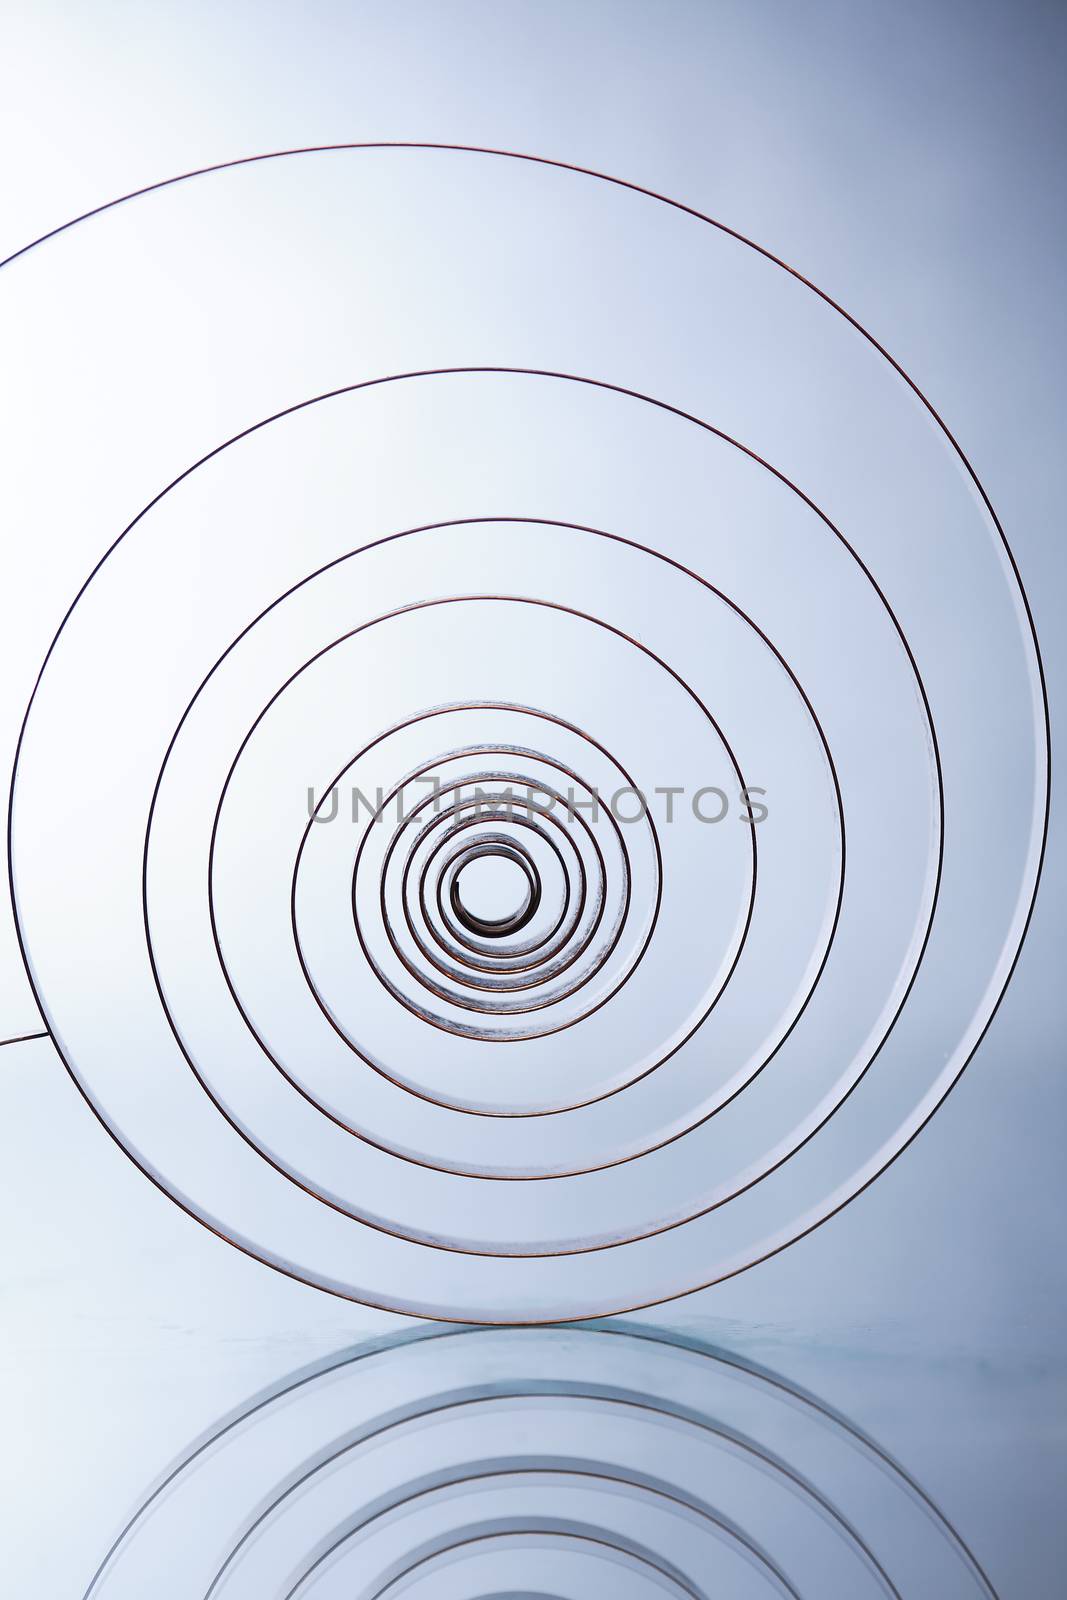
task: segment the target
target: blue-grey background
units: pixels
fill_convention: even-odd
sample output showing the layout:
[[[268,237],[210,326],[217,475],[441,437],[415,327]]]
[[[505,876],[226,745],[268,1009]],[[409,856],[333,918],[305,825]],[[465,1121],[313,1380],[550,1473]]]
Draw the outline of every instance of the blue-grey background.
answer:
[[[1048,667],[1055,729],[1062,688],[1062,202],[1064,15],[1057,5],[449,5],[225,8],[44,5],[8,8],[1,116],[3,159],[0,253],[101,200],[171,172],[259,149],[360,138],[427,138],[529,149],[623,175],[719,216],[798,266],[877,333],[948,418],[999,509],[1031,595]],[[1005,1596],[1056,1595],[1063,1556],[1064,1370],[1062,981],[1063,847],[1055,812],[1045,882],[1019,972],[989,1036],[952,1098],[904,1159],[839,1220],[754,1273],[661,1313],[665,1323],[698,1327],[816,1389],[887,1443],[948,1510]],[[90,1119],[45,1041],[4,1049],[4,1388],[11,1438],[3,1458],[13,1586],[30,1595],[79,1593],[103,1543],[149,1477],[212,1417],[275,1376],[388,1322],[274,1277],[206,1235],[146,1185]],[[19,706],[60,610],[82,573],[56,572],[53,589],[5,584],[0,625],[15,648],[4,674]],[[38,1027],[9,933],[4,934],[4,1037]],[[17,573],[19,529],[4,529],[5,551]]]

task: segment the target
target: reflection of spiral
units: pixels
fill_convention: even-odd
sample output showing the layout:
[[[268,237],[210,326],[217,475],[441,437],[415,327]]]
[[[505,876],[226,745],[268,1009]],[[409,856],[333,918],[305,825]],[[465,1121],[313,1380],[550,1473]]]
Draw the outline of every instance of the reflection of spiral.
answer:
[[[905,514],[898,451],[919,455],[907,392],[880,393],[865,471],[899,527],[931,520],[876,578],[868,524],[844,532],[789,475],[703,415],[617,384],[530,366],[439,368],[354,384],[288,408],[217,448],[156,497],[102,562],[55,640],[26,719],[13,788],[12,879],[27,965],[58,1046],[92,1106],[140,1167],[196,1218],[268,1264],[327,1290],[407,1313],[496,1322],[558,1320],[650,1303],[714,1282],[763,1259],[840,1209],[906,1146],[955,1079],[997,1005],[1026,927],[1043,844],[1045,759],[1038,664],[1014,573],[950,499],[942,439]],[[999,629],[1004,712],[989,717],[1033,779],[1033,823],[976,882],[966,863],[981,842],[990,778],[965,717]],[[986,582],[980,630],[957,618],[947,647],[921,570],[936,537],[974,539],[973,586]],[[837,309],[779,273],[756,294],[785,295],[804,344],[809,317],[843,369],[835,405],[856,416],[853,334],[837,354]],[[97,917],[107,966],[82,961],[83,933],[56,900],[73,892]],[[109,780],[71,815],[61,774],[89,762]],[[403,440],[404,474],[375,473],[375,449]],[[699,228],[691,249],[737,252],[733,236]],[[771,816],[757,828],[748,801],[766,792]],[[956,854],[946,850],[944,815],[957,818]],[[477,900],[479,873],[502,897]],[[150,1094],[130,1060],[152,1064]]]
[[[194,1600],[411,1593],[458,1596],[533,1592],[563,1596],[646,1593],[817,1596],[822,1600],[939,1595],[940,1600],[990,1599],[995,1593],[969,1550],[932,1501],[880,1447],[816,1399],[735,1355],[632,1328],[450,1333],[355,1352],[299,1375],[213,1428],[158,1482],[116,1539],[85,1593],[106,1600],[145,1594],[165,1560],[175,1592]]]

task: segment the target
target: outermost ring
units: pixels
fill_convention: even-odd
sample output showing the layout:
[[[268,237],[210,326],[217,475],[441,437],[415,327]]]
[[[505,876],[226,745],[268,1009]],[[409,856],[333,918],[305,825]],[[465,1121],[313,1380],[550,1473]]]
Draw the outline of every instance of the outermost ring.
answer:
[[[896,1150],[852,1192],[801,1231],[714,1279],[670,1295],[618,1309],[613,1315],[641,1310],[695,1293],[759,1265],[817,1230],[858,1198],[908,1150],[959,1081],[989,1031],[1016,970],[1031,925],[1047,853],[1052,775],[1051,722],[1046,675],[1031,604],[1015,557],[997,513],[971,461],[929,398],[877,338],[836,300],[784,260],[735,229],[692,206],[634,182],[575,163],[503,148],[430,141],[346,141],[263,152],[203,166],[145,185],[83,212],[30,241],[0,261],[0,269],[76,225],[142,196],[194,178],[247,165],[301,155],[350,150],[395,149],[450,152],[521,161],[587,177],[638,194],[704,223],[782,269],[844,319],[885,361],[918,400],[951,447],[993,524],[1010,568],[1027,623],[1037,673],[1043,719],[1045,779],[1040,840],[1030,899],[1004,981],[968,1054],[938,1100]],[[68,606],[42,660],[19,730],[9,788],[7,827],[8,884],[17,940],[27,978],[43,1022],[71,1079],[98,1121],[128,1158],[133,1158],[86,1094],[50,1027],[34,977],[18,912],[13,859],[13,809],[18,767],[30,714],[45,671],[67,622],[94,577],[127,533],[178,483],[229,445],[274,421],[273,417],[256,422],[207,453],[175,477],[135,517],[98,559]],[[142,1162],[133,1163],[169,1200],[222,1241],[283,1275],[352,1302],[356,1298],[337,1286],[315,1283],[226,1235],[171,1192]],[[589,1317],[575,1316],[506,1323],[512,1326],[542,1326],[547,1323],[589,1322]],[[468,1319],[438,1315],[436,1320],[469,1326]],[[297,411],[314,402],[301,402],[278,414]],[[658,402],[673,413],[679,409]],[[603,385],[624,392],[622,386]]]

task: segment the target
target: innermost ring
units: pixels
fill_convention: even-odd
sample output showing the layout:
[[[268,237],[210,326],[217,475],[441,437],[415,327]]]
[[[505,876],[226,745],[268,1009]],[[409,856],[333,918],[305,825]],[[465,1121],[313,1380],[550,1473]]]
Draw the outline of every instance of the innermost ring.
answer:
[[[449,900],[455,918],[468,932],[484,937],[504,937],[517,932],[528,924],[538,909],[541,897],[540,877],[533,863],[525,854],[495,842],[472,848],[466,852],[450,883]]]

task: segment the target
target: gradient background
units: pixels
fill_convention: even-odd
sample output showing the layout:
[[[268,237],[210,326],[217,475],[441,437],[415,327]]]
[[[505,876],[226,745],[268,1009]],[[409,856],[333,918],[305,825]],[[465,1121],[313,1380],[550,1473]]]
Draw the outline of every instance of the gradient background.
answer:
[[[7,6],[0,95],[3,159],[0,256],[75,213],[168,173],[254,151],[335,140],[422,138],[530,150],[622,175],[718,216],[797,266],[875,332],[945,415],[997,505],[1031,596],[1048,670],[1054,734],[1065,677],[1061,516],[1063,379],[1062,215],[1064,10],[1053,5],[499,4],[303,7]],[[1017,975],[988,1038],[950,1100],[909,1153],[839,1220],[754,1273],[660,1312],[664,1325],[694,1328],[810,1386],[885,1443],[946,1509],[1005,1597],[1059,1594],[1064,1547],[1064,1312],[1063,839],[1055,809],[1044,886]],[[7,1563],[16,1593],[79,1594],[108,1536],[158,1467],[221,1411],[295,1366],[397,1321],[334,1302],[273,1276],[205,1234],[150,1188],[95,1126],[45,1041],[3,1050],[5,1113],[0,1168],[7,1222],[2,1277]],[[7,691],[20,708],[59,612],[82,573],[58,570],[3,529],[7,581],[0,602]],[[39,1026],[6,922],[0,937],[3,1037]]]

